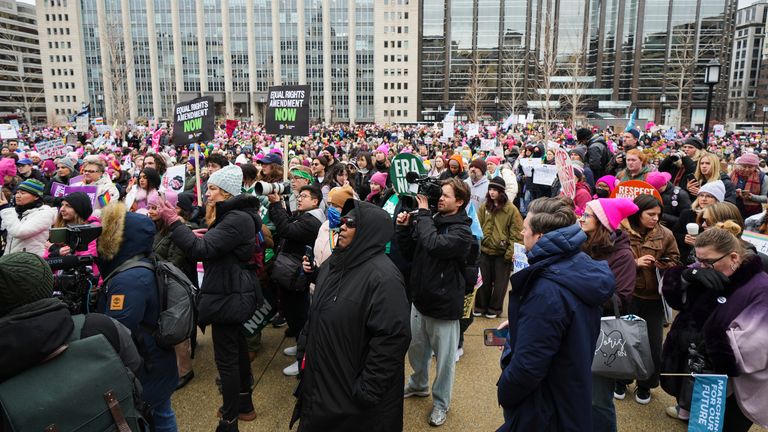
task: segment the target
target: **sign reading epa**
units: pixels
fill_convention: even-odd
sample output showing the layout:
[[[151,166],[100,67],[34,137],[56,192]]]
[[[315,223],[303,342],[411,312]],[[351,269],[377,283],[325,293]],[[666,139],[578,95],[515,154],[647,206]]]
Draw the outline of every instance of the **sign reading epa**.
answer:
[[[269,87],[269,91],[265,123],[267,133],[276,135],[309,136],[309,123],[310,109],[309,105],[310,95],[310,85],[295,85],[293,86],[275,86]]]
[[[199,142],[206,142],[212,140],[214,136],[215,119],[214,100],[212,96],[211,95],[176,104],[174,114],[173,137],[173,141],[175,145],[184,145]]]

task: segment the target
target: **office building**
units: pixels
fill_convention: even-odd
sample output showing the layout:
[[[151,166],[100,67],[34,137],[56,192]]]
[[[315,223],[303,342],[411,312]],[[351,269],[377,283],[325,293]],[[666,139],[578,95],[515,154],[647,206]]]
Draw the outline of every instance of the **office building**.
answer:
[[[38,41],[38,32],[35,7],[29,4],[17,2],[13,0],[0,0],[0,117],[3,123],[13,119],[35,123],[45,121],[45,97],[43,91],[43,77],[41,67],[41,59]]]
[[[420,91],[420,120],[439,120],[455,103],[460,119],[469,117],[469,100],[478,99],[485,118],[501,118],[513,111],[519,113],[533,112],[536,117],[568,119],[574,105],[589,116],[623,115],[637,107],[640,117],[672,125],[703,125],[708,87],[702,83],[705,65],[715,57],[722,65],[722,76],[728,77],[737,0],[421,0]],[[716,89],[713,118],[724,118],[727,81],[724,77]],[[662,105],[660,95],[665,95],[666,103]]]
[[[730,74],[728,81],[728,119],[732,121],[749,122],[759,121],[762,114],[762,110],[758,103],[759,80],[762,60],[765,55],[764,51],[766,22],[768,15],[768,1],[763,0],[740,9],[736,12],[735,33],[733,41]]]

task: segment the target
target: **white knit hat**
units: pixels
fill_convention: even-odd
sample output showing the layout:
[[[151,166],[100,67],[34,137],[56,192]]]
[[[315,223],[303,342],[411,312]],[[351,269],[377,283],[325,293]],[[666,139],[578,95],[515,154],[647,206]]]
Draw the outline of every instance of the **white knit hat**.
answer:
[[[702,186],[699,191],[700,192],[708,193],[716,198],[718,202],[723,202],[725,197],[726,190],[724,184],[721,180],[718,180],[713,182],[709,182]]]
[[[240,194],[242,190],[243,174],[241,168],[235,165],[227,165],[211,175],[208,180],[208,184],[213,184],[232,195],[232,196],[236,196]]]

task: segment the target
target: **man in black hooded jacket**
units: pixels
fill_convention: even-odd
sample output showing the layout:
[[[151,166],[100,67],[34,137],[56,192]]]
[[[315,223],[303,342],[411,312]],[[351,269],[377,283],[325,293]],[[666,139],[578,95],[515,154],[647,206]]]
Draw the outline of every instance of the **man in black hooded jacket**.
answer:
[[[316,272],[316,285],[309,317],[299,340],[298,350],[303,366],[301,382],[296,392],[298,399],[292,422],[300,419],[299,431],[361,431],[372,432],[399,431],[403,429],[403,400],[404,358],[410,342],[409,307],[401,274],[385,253],[385,246],[394,233],[391,219],[384,210],[370,203],[349,199],[344,209],[337,245],[331,256]]]

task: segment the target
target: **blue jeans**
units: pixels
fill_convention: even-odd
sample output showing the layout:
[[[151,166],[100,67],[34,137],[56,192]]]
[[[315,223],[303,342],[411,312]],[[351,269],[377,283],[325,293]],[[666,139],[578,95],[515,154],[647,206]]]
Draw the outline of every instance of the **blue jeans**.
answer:
[[[436,362],[436,375],[432,388],[434,406],[447,411],[450,405],[451,396],[455,373],[455,357],[458,345],[459,335],[459,320],[442,320],[424,316],[412,305],[411,318],[411,328],[412,338],[408,353],[409,361],[414,371],[408,382],[409,389],[416,390],[427,390],[429,386],[429,369],[432,353],[435,352]]]
[[[615,380],[613,379],[592,375],[592,406],[593,432],[616,432],[617,428],[616,423],[616,417],[613,394],[614,390]]]
[[[178,430],[174,411],[172,410],[170,397],[158,405],[153,407],[153,419],[155,427],[155,432],[177,432]]]

